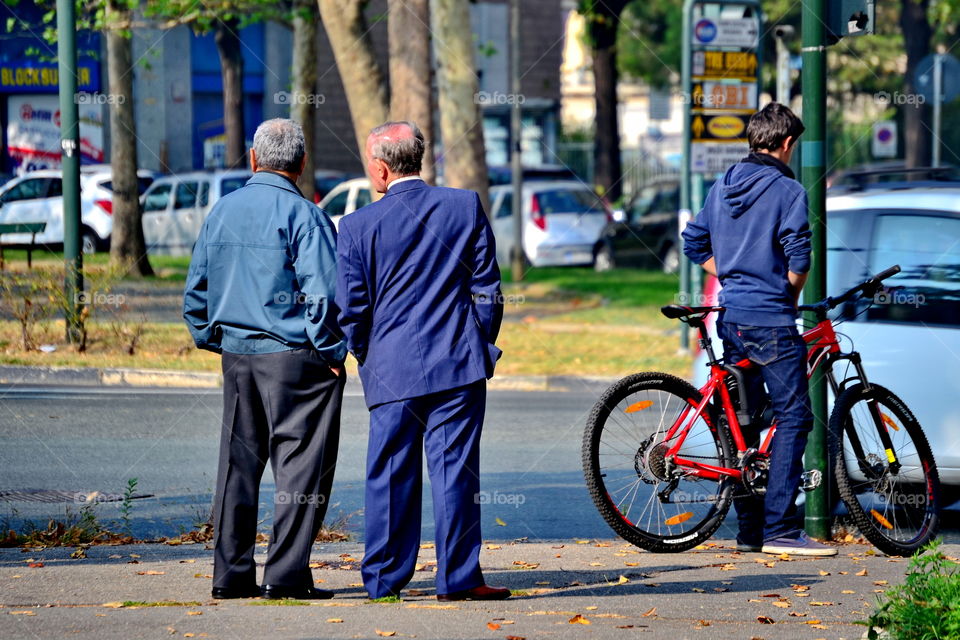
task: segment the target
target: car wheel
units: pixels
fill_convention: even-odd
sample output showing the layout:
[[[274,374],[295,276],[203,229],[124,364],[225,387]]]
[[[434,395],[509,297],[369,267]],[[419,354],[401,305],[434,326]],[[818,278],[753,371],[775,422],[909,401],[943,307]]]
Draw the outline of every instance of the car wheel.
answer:
[[[92,231],[84,230],[81,235],[81,252],[86,255],[91,255],[96,253],[99,247],[99,238]]]
[[[616,262],[612,250],[609,245],[603,244],[596,252],[594,262],[594,269],[598,272],[605,272],[616,268]]]
[[[680,259],[679,249],[674,245],[670,245],[664,253],[662,259],[662,266],[664,273],[671,274],[677,273],[679,269]]]

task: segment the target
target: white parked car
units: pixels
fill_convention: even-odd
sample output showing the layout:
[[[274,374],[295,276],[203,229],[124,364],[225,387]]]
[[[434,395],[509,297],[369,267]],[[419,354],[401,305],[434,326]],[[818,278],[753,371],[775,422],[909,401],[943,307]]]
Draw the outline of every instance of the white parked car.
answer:
[[[338,227],[339,221],[343,216],[352,213],[356,210],[371,203],[373,199],[373,194],[368,177],[348,180],[337,185],[324,196],[319,203],[320,208],[326,212],[336,227]]]
[[[577,181],[524,182],[523,188],[522,217],[523,221],[522,246],[527,259],[533,266],[593,265],[595,258],[595,252],[601,232],[607,223],[613,219],[611,209],[589,186]],[[493,228],[497,244],[497,258],[502,268],[509,265],[514,245],[514,234],[512,214],[513,186],[504,185],[492,187],[490,193]]]
[[[62,186],[62,173],[58,170],[38,170],[15,178],[0,187],[0,223],[19,223],[46,222],[45,230],[36,236],[36,243],[42,245],[62,245],[64,238]],[[80,184],[81,190],[81,248],[84,253],[89,254],[109,249],[109,240],[112,229],[112,176],[109,166],[98,165],[93,167],[86,166],[81,168]],[[31,243],[31,234],[4,234],[0,239],[5,245],[24,245]],[[154,180],[156,173],[140,169],[138,173],[139,190],[141,195]]]
[[[834,295],[897,263],[903,270],[884,282],[889,292],[878,294],[871,306],[866,300],[835,310],[842,349],[860,351],[869,380],[889,388],[906,402],[919,420],[934,452],[942,484],[948,489],[945,504],[960,497],[960,414],[954,400],[960,396],[960,183],[944,183],[938,186],[886,182],[844,192],[828,191],[827,294]],[[705,380],[702,353],[694,369],[697,384]],[[706,292],[708,300],[716,291],[716,280],[709,278]]]
[[[238,169],[207,172],[193,172],[162,177],[155,181],[143,196],[143,229],[148,252],[152,254],[189,255],[199,235],[202,224],[213,205],[222,197],[244,186],[252,175],[251,171]]]

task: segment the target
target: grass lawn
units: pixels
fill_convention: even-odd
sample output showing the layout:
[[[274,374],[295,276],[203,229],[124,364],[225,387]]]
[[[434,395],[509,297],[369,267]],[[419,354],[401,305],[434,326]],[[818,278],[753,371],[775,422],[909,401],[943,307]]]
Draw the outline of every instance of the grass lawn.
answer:
[[[678,323],[663,318],[658,308],[673,301],[677,285],[677,277],[656,272],[618,270],[600,274],[588,269],[532,269],[523,283],[504,282],[508,321],[504,323],[498,345],[505,351],[497,370],[500,375],[542,375],[621,376],[644,370],[661,370],[685,377],[690,375],[691,357],[679,354]],[[119,337],[115,327],[95,320],[89,323],[90,343],[87,352],[79,353],[63,341],[63,321],[48,321],[34,327],[34,342],[58,347],[52,353],[19,349],[20,329],[14,321],[0,321],[0,364],[145,368],[219,372],[219,357],[195,349],[184,324],[147,323],[134,355],[125,352],[126,338]],[[166,258],[169,269],[186,268],[186,258]],[[348,360],[348,370],[355,374],[357,363]]]
[[[156,280],[167,281],[185,281],[190,261],[190,256],[156,256],[150,255],[150,262],[155,272],[155,276],[146,279],[147,282]],[[34,267],[63,267],[63,252],[35,249],[32,258]],[[23,249],[4,249],[4,259],[8,269],[27,271],[27,251]],[[109,254],[105,252],[99,252],[95,254],[83,256],[84,265],[106,266],[109,262]]]

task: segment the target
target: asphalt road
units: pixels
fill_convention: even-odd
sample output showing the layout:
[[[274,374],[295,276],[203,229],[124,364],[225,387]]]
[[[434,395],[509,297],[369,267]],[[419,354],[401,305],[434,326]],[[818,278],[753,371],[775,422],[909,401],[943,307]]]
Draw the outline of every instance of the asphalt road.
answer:
[[[138,537],[171,536],[208,517],[215,478],[221,403],[220,391],[144,389],[26,387],[0,387],[0,491],[36,490],[122,494],[129,478],[138,478],[137,491],[155,497],[134,501],[131,517],[133,531]],[[598,515],[586,491],[580,467],[580,444],[585,418],[596,399],[595,391],[576,393],[491,392],[482,443],[482,488],[491,503],[482,506],[485,539],[567,539],[571,536],[609,537],[613,534]],[[340,455],[329,516],[347,516],[354,540],[361,540],[364,472],[368,414],[361,397],[354,392],[345,398]],[[26,519],[45,527],[47,520],[78,513],[78,503],[0,502],[0,525],[22,526]],[[265,474],[261,495],[261,528],[267,531],[273,503],[273,480],[269,469]],[[104,523],[118,523],[120,516],[117,503],[100,503],[95,509]],[[425,482],[423,537],[432,538],[432,506]]]

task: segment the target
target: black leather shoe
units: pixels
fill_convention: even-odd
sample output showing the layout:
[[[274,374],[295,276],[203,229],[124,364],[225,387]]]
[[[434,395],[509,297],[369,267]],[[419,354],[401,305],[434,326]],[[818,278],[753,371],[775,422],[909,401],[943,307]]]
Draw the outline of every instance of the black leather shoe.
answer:
[[[228,599],[251,598],[262,596],[260,588],[255,585],[254,586],[245,588],[218,587],[214,587],[211,594],[214,599]]]
[[[287,598],[304,600],[311,599],[331,599],[335,594],[331,591],[309,587],[292,587],[264,585],[262,591],[263,597],[267,599],[283,599]]]

